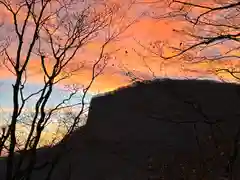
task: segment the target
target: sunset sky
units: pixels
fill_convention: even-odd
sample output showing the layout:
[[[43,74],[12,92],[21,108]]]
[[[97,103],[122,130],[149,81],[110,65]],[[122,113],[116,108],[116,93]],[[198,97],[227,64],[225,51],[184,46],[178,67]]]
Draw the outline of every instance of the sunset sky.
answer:
[[[147,46],[151,43],[159,41],[166,41],[169,43],[176,44],[180,42],[181,36],[172,30],[177,28],[179,29],[187,27],[182,21],[172,18],[171,20],[167,19],[156,19],[146,16],[142,16],[133,24],[120,36],[119,41],[109,44],[107,50],[122,48],[113,54],[109,62],[102,75],[96,79],[89,93],[89,95],[111,90],[130,83],[130,78],[126,76],[124,71],[128,70],[133,72],[138,76],[144,79],[149,79],[153,78],[152,71],[156,77],[185,78],[185,77],[218,79],[213,73],[213,69],[219,67],[235,67],[239,65],[239,63],[235,61],[216,62],[208,63],[204,62],[198,64],[186,63],[176,58],[172,60],[164,60],[150,53],[139,45],[138,42]],[[68,83],[75,83],[85,85],[89,83],[92,70],[91,62],[98,56],[101,42],[92,42],[85,47],[85,51],[79,52],[74,59],[77,61],[86,61],[85,67],[69,80]],[[0,104],[1,108],[11,108],[11,85],[14,78],[10,72],[5,68],[1,66],[0,77]],[[157,8],[162,6],[162,1],[158,3],[150,3],[156,1],[144,0],[132,6],[127,15],[133,18],[132,19],[136,18],[143,12],[150,14],[163,14],[167,9],[161,8]],[[42,77],[39,71],[40,63],[38,59],[33,59],[30,64],[29,69],[31,73],[29,76],[29,91],[36,89],[42,84]],[[1,20],[11,24],[11,16],[6,11],[2,6],[1,16],[6,16]],[[55,95],[63,93],[60,87],[55,87]],[[122,6],[129,4],[129,1],[125,0],[118,3]],[[221,47],[210,50],[210,53],[219,52]],[[146,56],[144,60],[139,54]],[[53,103],[57,98],[52,97]],[[2,29],[3,32],[7,33],[6,29]],[[14,47],[10,50],[14,51]]]
[[[112,42],[106,47],[106,52],[114,52],[110,56],[107,66],[101,75],[96,79],[87,95],[87,102],[94,95],[100,92],[106,92],[128,84],[132,81],[126,75],[126,71],[132,72],[137,76],[143,79],[152,79],[153,75],[160,78],[164,77],[173,78],[205,78],[217,80],[224,79],[230,81],[234,79],[228,74],[221,74],[217,76],[214,70],[220,68],[239,68],[240,64],[237,59],[233,59],[229,58],[226,60],[208,62],[192,63],[186,61],[182,59],[176,58],[165,60],[142,47],[141,45],[151,48],[155,44],[162,42],[169,44],[179,46],[177,45],[190,39],[174,30],[189,29],[193,27],[178,18],[161,18],[161,15],[170,11],[164,1],[143,0],[135,2],[127,12],[127,19],[121,24],[115,23],[112,27],[117,28],[125,23],[128,23],[137,18],[137,21],[132,24],[126,31],[119,36],[117,41]],[[66,84],[88,85],[90,81],[92,70],[92,63],[99,56],[102,40],[96,40],[88,44],[77,53],[74,59],[74,63],[82,62],[86,62],[82,69],[69,79],[55,86],[53,94],[51,98],[50,105],[58,104],[59,97],[63,97],[69,93],[62,88]],[[14,76],[4,66],[0,66],[0,107],[3,112],[11,112],[12,104],[12,85],[14,82]],[[25,92],[27,94],[35,91],[42,87],[43,80],[40,68],[41,64],[39,59],[33,57],[29,65],[28,70],[29,74],[27,86]],[[1,18],[0,21],[4,22],[6,26],[1,27],[0,37],[5,37],[12,25],[12,20],[10,15],[3,6],[0,6],[1,10],[0,14]],[[224,43],[210,48],[202,52],[195,52],[195,54],[205,54],[209,56],[223,53],[229,50],[230,46],[239,45],[232,43]],[[195,17],[204,11],[199,8],[193,8],[189,14],[193,17]],[[215,12],[208,16],[221,22],[222,12]],[[125,7],[129,5],[130,0],[124,0],[115,2],[121,7]],[[193,2],[214,6],[213,1],[205,1],[193,0]],[[170,56],[174,53],[166,48],[165,54]],[[16,45],[12,44],[10,51],[14,53],[16,49]],[[236,24],[240,24],[239,14],[235,19]],[[18,17],[20,22],[24,16],[24,12]],[[34,99],[26,105],[30,107],[34,103]],[[198,28],[199,34],[202,34],[206,31]],[[233,51],[234,55],[240,55],[239,51]],[[74,99],[73,103],[78,101],[80,99]],[[228,2],[227,0],[223,0],[220,2]],[[109,0],[111,3],[115,0]],[[116,48],[120,50],[115,52]],[[88,3],[91,1],[84,1]]]

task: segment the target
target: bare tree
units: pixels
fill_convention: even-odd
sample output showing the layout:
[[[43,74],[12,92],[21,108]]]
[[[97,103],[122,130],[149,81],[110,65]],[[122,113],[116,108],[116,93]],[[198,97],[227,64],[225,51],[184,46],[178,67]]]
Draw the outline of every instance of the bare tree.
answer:
[[[179,61],[179,63],[194,63],[205,62],[209,64],[212,63],[218,63],[225,64],[225,68],[217,68],[211,65],[211,73],[219,75],[222,73],[227,73],[233,76],[234,81],[239,79],[239,69],[237,68],[239,57],[239,39],[240,35],[239,28],[239,12],[240,4],[238,0],[223,1],[221,0],[212,0],[207,2],[191,1],[186,0],[182,1],[176,0],[165,0],[167,1],[139,2],[140,3],[150,6],[150,11],[146,15],[158,21],[163,20],[173,24],[176,23],[176,26],[173,26],[173,33],[174,37],[166,40],[156,39],[155,41],[148,43],[135,40],[141,47],[151,52],[154,57],[159,57],[169,63]],[[189,71],[186,67],[184,71]]]
[[[36,159],[36,151],[43,131],[46,126],[52,119],[54,115],[60,113],[61,110],[74,108],[75,112],[65,135],[66,136],[70,135],[78,125],[86,110],[85,100],[88,92],[96,78],[101,75],[109,60],[112,52],[105,53],[106,46],[113,41],[135,21],[126,23],[123,15],[120,18],[117,14],[120,10],[119,5],[106,3],[103,1],[94,1],[87,3],[83,1],[67,0],[59,0],[55,1],[47,0],[16,0],[12,1],[6,0],[0,0],[0,7],[8,13],[9,19],[4,22],[1,28],[7,35],[2,46],[2,64],[12,73],[14,78],[13,91],[13,106],[10,123],[7,128],[2,128],[3,132],[0,141],[0,154],[5,145],[8,152],[6,180],[26,178],[24,179],[30,179]],[[53,93],[54,88],[57,84],[62,83],[66,80],[77,74],[85,65],[84,61],[76,60],[76,55],[84,48],[86,44],[95,40],[103,42],[100,48],[98,58],[91,64],[92,68],[91,77],[87,86],[81,87],[75,85],[66,87],[69,93],[68,97],[62,99],[62,101],[53,107],[48,107],[48,103]],[[17,132],[16,127],[18,123],[22,122],[21,118],[29,128],[26,140],[21,145],[21,150],[30,152],[31,158],[23,174],[18,177],[12,173],[19,171],[17,170],[13,172],[14,162],[14,154],[17,144]],[[30,65],[34,60],[39,62],[43,84],[42,88],[35,92],[28,94],[25,90],[29,80],[30,72]],[[31,114],[24,117],[26,105],[30,99],[35,99]],[[117,18],[119,23],[124,22],[124,26],[118,26],[118,29],[114,28],[114,22]],[[79,102],[75,104],[71,103],[71,99],[76,96],[80,97]],[[24,152],[18,163],[17,167],[20,168],[24,160]]]
[[[221,75],[228,74],[234,82],[239,82],[240,78],[239,63],[240,56],[239,52],[240,46],[240,4],[239,0],[222,0],[200,1],[195,0],[191,1],[187,0],[168,0],[164,1],[138,2],[151,7],[151,13],[150,11],[146,14],[157,21],[163,20],[173,24],[176,23],[173,29],[174,38],[166,40],[157,39],[149,44],[136,40],[137,44],[152,54],[153,56],[158,57],[163,61],[168,62],[174,61],[184,65],[186,63],[192,64],[204,62],[208,64],[214,63],[215,65],[220,64],[220,67],[211,66],[211,72],[221,78]],[[232,142],[232,146],[228,164],[226,165],[227,173],[227,179],[234,179],[233,174],[234,166],[239,155],[240,126]],[[201,109],[195,107],[196,111],[199,112],[204,116],[200,110]],[[144,55],[138,53],[140,58],[144,57]],[[190,69],[182,69],[187,71]],[[223,78],[223,81],[228,80]]]

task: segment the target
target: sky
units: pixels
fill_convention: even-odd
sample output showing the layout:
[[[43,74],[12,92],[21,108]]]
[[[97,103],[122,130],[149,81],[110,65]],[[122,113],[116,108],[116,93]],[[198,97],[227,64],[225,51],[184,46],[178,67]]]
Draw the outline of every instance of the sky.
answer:
[[[127,85],[131,83],[131,79],[126,75],[126,71],[132,72],[142,79],[152,79],[153,77],[162,78],[205,78],[219,80],[223,79],[229,81],[234,79],[228,74],[224,74],[216,75],[214,70],[218,68],[239,68],[239,62],[234,59],[229,59],[225,60],[208,62],[192,63],[186,61],[178,58],[174,58],[169,60],[165,60],[151,53],[140,45],[150,47],[161,45],[161,41],[172,45],[179,45],[180,42],[184,42],[189,39],[180,33],[176,33],[176,29],[190,28],[185,22],[178,18],[173,19],[159,18],[163,14],[170,10],[162,3],[165,1],[142,0],[132,6],[126,11],[130,1],[126,0],[119,1],[109,0],[106,2],[117,3],[119,8],[119,14],[115,17],[120,17],[122,12],[126,12],[126,18],[122,21],[115,20],[112,26],[112,30],[119,29],[137,17],[137,21],[135,22],[114,41],[107,45],[106,50],[110,55],[107,65],[102,74],[96,78],[87,95],[86,101],[90,101],[93,96],[99,93],[110,91],[119,87]],[[69,65],[69,68],[75,67],[78,63],[84,62],[84,66],[70,78],[62,82],[55,86],[52,96],[49,102],[51,106],[58,103],[61,98],[70,94],[62,88],[66,85],[77,84],[87,86],[91,80],[92,70],[92,65],[94,61],[99,56],[102,43],[102,38],[93,41],[82,48],[75,56],[72,64]],[[3,112],[11,112],[12,108],[12,85],[14,82],[14,76],[4,66],[0,66],[0,106]],[[24,93],[28,94],[42,87],[43,83],[43,79],[40,61],[36,56],[32,56],[28,69],[28,83]],[[13,22],[10,15],[3,6],[0,6],[1,11],[0,13],[1,21],[5,23],[4,28],[1,28],[1,37],[7,37],[13,29]],[[193,52],[197,54],[217,55],[226,51],[235,44],[231,43],[218,45],[201,52]],[[8,50],[14,56],[16,49],[16,41],[13,42]],[[193,9],[189,14],[193,17],[200,13],[201,9]],[[220,22],[222,21],[221,14],[213,14],[212,17]],[[192,0],[197,3],[199,2],[212,5],[212,1],[204,1]],[[18,17],[20,23],[25,16],[24,10]],[[26,40],[30,37],[33,29],[29,28],[27,33]],[[208,33],[206,29],[202,30],[198,29],[199,34]],[[26,105],[31,108],[34,103],[34,99]],[[172,51],[166,50],[166,55],[172,55]],[[239,18],[236,18],[234,22],[239,24]],[[84,1],[85,5],[94,1]],[[79,100],[75,99],[72,104]],[[140,16],[144,11],[144,15]],[[145,16],[147,14],[150,16]]]

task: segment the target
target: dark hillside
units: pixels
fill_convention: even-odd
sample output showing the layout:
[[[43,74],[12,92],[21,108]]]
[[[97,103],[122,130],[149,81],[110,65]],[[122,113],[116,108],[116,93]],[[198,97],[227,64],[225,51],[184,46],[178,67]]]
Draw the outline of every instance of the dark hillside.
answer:
[[[240,113],[240,86],[235,84],[225,84],[212,81],[180,80],[163,79],[150,82],[136,84],[131,87],[127,87],[93,98],[91,104],[87,124],[72,134],[72,135],[65,143],[57,145],[50,149],[40,149],[38,152],[38,164],[40,165],[46,162],[51,162],[54,156],[62,151],[63,147],[67,147],[68,151],[60,160],[51,178],[62,180],[67,178],[71,168],[71,180],[140,180],[161,179],[178,180],[182,179],[195,180],[203,179],[210,180],[220,180],[220,176],[229,176],[229,166],[233,169],[233,179],[240,180],[240,174],[237,169],[240,169],[240,158],[235,155],[239,147],[237,136],[238,130],[240,133],[240,123],[239,119]],[[51,165],[42,170],[36,170],[33,175],[33,179],[40,180],[44,179]]]

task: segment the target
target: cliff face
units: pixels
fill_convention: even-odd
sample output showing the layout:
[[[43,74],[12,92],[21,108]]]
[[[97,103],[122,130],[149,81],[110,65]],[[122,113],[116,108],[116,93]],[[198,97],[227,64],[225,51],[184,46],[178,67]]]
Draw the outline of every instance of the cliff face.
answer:
[[[137,86],[124,89],[98,97],[92,99],[87,126],[93,135],[99,139],[108,140],[127,139],[138,140],[158,140],[162,139],[166,132],[168,135],[172,129],[174,133],[179,131],[182,124],[189,124],[185,126],[192,126],[190,122],[196,122],[199,126],[204,125],[204,121],[212,122],[221,121],[231,124],[233,122],[237,119],[240,112],[239,108],[240,102],[240,89],[237,85],[223,84],[210,81],[198,81],[166,80],[164,81],[157,81],[150,83],[137,85]],[[158,130],[161,126],[161,131]],[[180,123],[184,121],[186,123]]]
[[[92,99],[87,126],[88,138],[106,144],[110,144],[108,150],[118,156],[123,158],[130,167],[132,162],[136,168],[135,173],[132,172],[132,178],[141,173],[141,179],[147,179],[148,174],[161,175],[165,174],[166,179],[176,179],[181,177],[181,174],[188,174],[190,178],[195,179],[203,174],[213,180],[224,173],[228,157],[232,152],[232,146],[233,140],[239,129],[240,122],[239,121],[240,90],[239,86],[231,84],[222,84],[210,81],[201,81],[165,80],[141,84],[114,92],[98,97]],[[152,170],[147,170],[149,161],[153,161]],[[164,165],[168,164],[164,171]]]
[[[71,175],[69,179],[94,180],[137,180],[160,179],[162,178],[171,180],[176,179],[188,179],[193,180],[201,178],[219,180],[221,175],[227,175],[227,169],[228,161],[234,162],[234,179],[240,179],[240,174],[235,170],[239,168],[239,157],[234,158],[234,144],[240,126],[239,116],[240,114],[240,85],[218,83],[210,81],[178,80],[162,80],[145,83],[139,83],[132,87],[123,88],[114,92],[106,94],[92,99],[87,123],[84,127],[75,132],[64,144],[60,144],[51,149],[45,149],[39,150],[38,157],[38,164],[52,161],[53,157],[61,151],[62,146],[66,145],[68,152],[64,154],[58,163],[51,179],[66,179],[70,173]],[[36,170],[33,175],[34,179],[44,179],[50,166],[46,166],[44,170]]]

